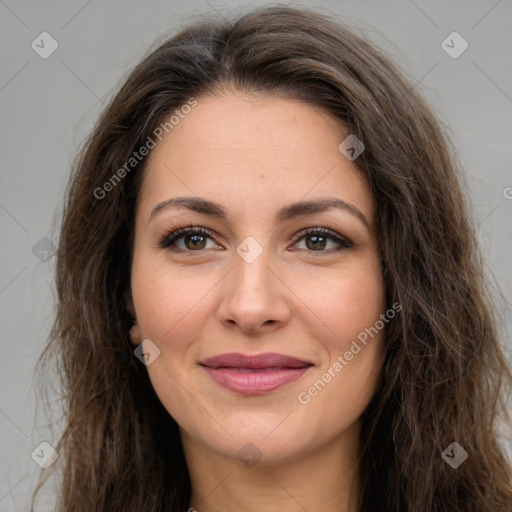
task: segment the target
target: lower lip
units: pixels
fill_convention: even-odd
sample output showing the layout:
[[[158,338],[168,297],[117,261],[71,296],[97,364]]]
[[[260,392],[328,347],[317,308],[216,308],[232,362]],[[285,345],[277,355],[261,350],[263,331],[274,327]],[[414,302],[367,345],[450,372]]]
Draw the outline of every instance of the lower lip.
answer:
[[[229,390],[240,394],[249,395],[257,395],[267,393],[275,390],[300,378],[311,366],[299,368],[288,368],[272,370],[251,371],[249,372],[233,368],[217,368],[203,367],[213,380],[218,384]]]

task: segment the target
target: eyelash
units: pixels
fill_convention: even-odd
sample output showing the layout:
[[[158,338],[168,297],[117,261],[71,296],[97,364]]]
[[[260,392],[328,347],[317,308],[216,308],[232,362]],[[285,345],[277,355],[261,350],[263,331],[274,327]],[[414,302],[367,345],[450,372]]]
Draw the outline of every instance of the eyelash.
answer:
[[[191,253],[204,251],[204,249],[198,249],[197,251],[185,249],[179,249],[170,246],[177,240],[187,235],[194,235],[207,236],[215,241],[215,235],[207,229],[202,227],[195,227],[191,224],[187,227],[182,228],[168,227],[162,234],[156,247],[158,249],[168,249],[174,251]],[[329,254],[353,248],[353,244],[347,239],[338,235],[327,228],[323,227],[311,227],[301,231],[291,238],[295,243],[308,236],[320,236],[335,242],[340,245],[333,250],[323,250],[315,251],[306,249],[307,252],[314,253],[316,252]]]

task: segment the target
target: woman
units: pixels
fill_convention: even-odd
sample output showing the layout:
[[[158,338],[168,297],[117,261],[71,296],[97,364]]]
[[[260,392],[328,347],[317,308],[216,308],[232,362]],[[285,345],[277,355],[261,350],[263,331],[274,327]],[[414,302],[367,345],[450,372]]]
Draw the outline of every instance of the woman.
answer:
[[[232,23],[208,20],[192,25],[156,48],[135,68],[103,114],[78,159],[69,185],[57,261],[58,311],[42,364],[58,360],[66,410],[66,426],[56,447],[62,476],[58,506],[61,511],[300,511],[512,511],[511,468],[499,444],[497,419],[509,420],[504,404],[512,380],[500,344],[459,171],[449,143],[423,100],[382,53],[351,30],[313,11],[276,5],[255,10]]]

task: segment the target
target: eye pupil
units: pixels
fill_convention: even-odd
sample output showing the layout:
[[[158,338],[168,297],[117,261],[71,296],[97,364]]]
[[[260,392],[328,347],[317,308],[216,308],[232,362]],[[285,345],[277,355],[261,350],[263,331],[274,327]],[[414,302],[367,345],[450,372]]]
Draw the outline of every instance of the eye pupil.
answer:
[[[319,246],[322,250],[325,246],[325,238],[323,237],[313,235],[308,237],[307,236],[306,243],[308,246],[308,248],[319,248]],[[320,243],[314,242],[312,246],[311,247],[309,241],[314,239],[315,241],[322,240]]]
[[[190,235],[186,237],[185,236],[185,240],[190,241],[190,240],[194,240],[192,243],[192,247],[197,248],[203,248],[204,242],[205,237],[204,237],[200,235]],[[203,245],[200,244],[202,243]]]

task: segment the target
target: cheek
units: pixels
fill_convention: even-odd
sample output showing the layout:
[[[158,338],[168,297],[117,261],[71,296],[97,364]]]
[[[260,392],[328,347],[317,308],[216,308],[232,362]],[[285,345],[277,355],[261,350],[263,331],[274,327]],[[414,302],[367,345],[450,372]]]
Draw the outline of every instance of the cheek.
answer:
[[[307,303],[318,316],[317,324],[323,333],[321,337],[325,355],[321,367],[315,375],[305,380],[297,397],[298,401],[304,409],[313,415],[316,410],[329,424],[346,425],[356,419],[364,410],[375,392],[385,355],[385,338],[386,326],[391,320],[386,317],[387,323],[381,320],[381,315],[386,314],[385,292],[381,274],[377,266],[370,266],[337,279],[331,280],[324,284],[323,290],[311,288],[308,293],[311,300]]]
[[[218,280],[204,275],[200,278],[189,269],[179,269],[171,271],[156,263],[139,265],[134,261],[132,276],[132,294],[143,339],[149,339],[161,350],[158,358],[146,368],[153,388],[163,405],[178,423],[189,425],[191,417],[201,418],[203,413],[198,400],[193,398],[200,395],[194,389],[193,376],[197,373],[196,362],[198,356],[196,342],[201,339],[201,333],[210,313],[206,308],[208,293]],[[185,409],[182,404],[188,404]],[[193,428],[193,424],[188,427]]]
[[[354,339],[365,329],[373,325],[385,309],[385,292],[381,274],[379,268],[375,265],[361,265],[360,268],[349,268],[346,272],[342,270],[335,276],[330,275],[320,280],[303,279],[305,284],[301,284],[301,294],[305,307],[310,309],[317,318],[316,323],[325,335],[325,343],[330,351],[339,351],[349,342]]]
[[[207,295],[215,286],[217,280],[213,274],[204,273],[200,276],[189,268],[169,270],[168,266],[153,262],[147,265],[143,262],[139,265],[134,262],[132,274],[132,293],[137,313],[137,317],[144,338],[150,338],[163,350],[167,349],[172,341],[173,350],[180,351],[184,342],[201,324],[207,301]]]

